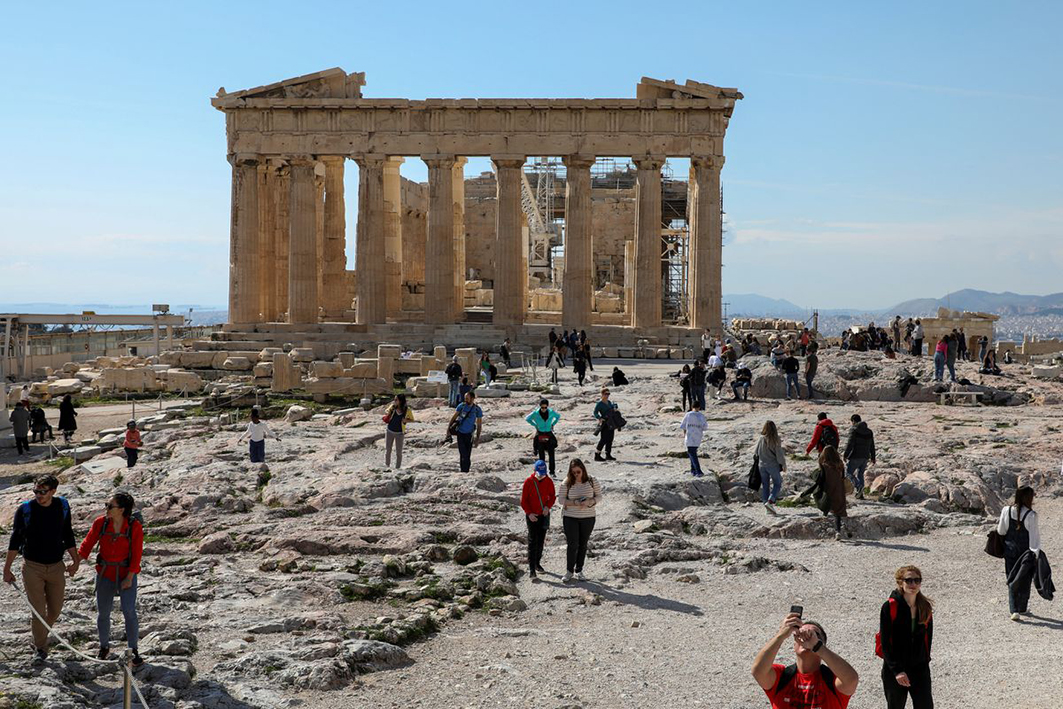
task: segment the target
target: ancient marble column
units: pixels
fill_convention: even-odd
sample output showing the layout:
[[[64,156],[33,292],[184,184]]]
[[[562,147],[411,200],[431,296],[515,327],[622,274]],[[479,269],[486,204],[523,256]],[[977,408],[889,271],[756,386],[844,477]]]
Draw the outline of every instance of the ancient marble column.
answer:
[[[452,155],[429,155],[421,157],[429,168],[425,279],[425,323],[433,325],[447,324],[453,321],[454,307],[454,273],[455,267],[453,177],[456,158]]]
[[[692,157],[688,200],[691,220],[690,227],[689,269],[690,326],[699,330],[710,329],[714,334],[722,335],[721,290],[722,262],[722,219],[720,199],[720,172],[725,159],[721,156]]]
[[[325,165],[322,267],[322,292],[319,298],[322,304],[326,320],[335,321],[341,319],[344,313],[350,306],[346,290],[346,229],[344,191],[344,178],[345,156],[325,156],[320,159]]]
[[[354,157],[359,167],[358,217],[356,246],[357,300],[356,323],[361,324],[383,324],[387,318],[384,216],[384,174],[385,156],[380,154],[362,154]]]
[[[426,238],[427,215],[423,210],[404,205],[402,232],[402,270],[401,283],[425,283]]]
[[[289,253],[288,318],[290,323],[309,324],[318,322],[318,264],[317,255],[315,161],[308,156],[301,156],[290,160],[289,223]]]
[[[257,156],[232,155],[228,158],[233,168],[232,181],[229,299],[229,322],[243,324],[254,323],[260,320],[261,265],[260,254],[258,195],[258,165],[260,161]]]
[[[260,247],[259,259],[260,263],[259,274],[260,282],[259,291],[260,301],[259,308],[263,322],[276,321],[276,293],[274,284],[275,278],[276,258],[274,238],[275,198],[276,175],[274,167],[263,160],[258,166],[257,182],[258,216],[258,236]]]
[[[290,197],[290,168],[286,161],[277,161],[277,169],[274,187],[274,203],[275,207],[274,224],[274,249],[276,260],[275,268],[273,269],[275,296],[275,310],[271,318],[278,323],[287,319],[288,304],[290,215],[289,211]]]
[[[584,329],[590,325],[593,300],[593,260],[591,218],[591,184],[590,169],[594,162],[594,157],[578,156],[567,156],[562,159],[566,169],[565,224],[564,242],[565,265],[563,277],[562,300],[562,326],[566,328]]]
[[[464,212],[465,208],[464,197],[464,169],[467,159],[463,157],[457,157],[453,169],[454,235],[455,260],[454,277],[455,288],[453,322],[460,322],[464,321],[464,304],[466,275],[466,253]]]
[[[386,314],[388,318],[395,319],[399,317],[402,307],[402,293],[401,289],[402,277],[403,228],[402,189],[400,167],[404,160],[402,157],[388,157],[383,167],[383,225],[385,260],[385,286]]]
[[[319,312],[324,308],[324,274],[325,210],[324,202],[325,194],[325,170],[324,163],[319,160],[315,164],[315,225],[317,269],[317,291]]]
[[[662,255],[661,232],[662,228],[661,169],[665,159],[658,157],[647,156],[633,158],[637,168],[636,198],[635,259],[633,294],[632,325],[637,328],[658,327],[661,323],[662,301]]]
[[[492,161],[495,167],[497,179],[496,230],[493,324],[502,326],[523,324],[526,306],[524,291],[525,278],[523,274],[522,239],[521,173],[525,161],[525,157],[493,157]]]

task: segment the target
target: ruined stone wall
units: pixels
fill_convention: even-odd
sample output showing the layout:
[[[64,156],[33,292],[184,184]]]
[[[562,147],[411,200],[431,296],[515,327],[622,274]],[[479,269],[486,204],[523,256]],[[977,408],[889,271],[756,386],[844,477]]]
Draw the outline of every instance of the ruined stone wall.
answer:
[[[625,241],[634,238],[636,202],[634,189],[593,189],[592,194],[592,239],[596,279],[595,288],[604,284],[599,280],[604,268],[611,267],[612,272],[611,281],[619,285],[624,284],[624,263]]]

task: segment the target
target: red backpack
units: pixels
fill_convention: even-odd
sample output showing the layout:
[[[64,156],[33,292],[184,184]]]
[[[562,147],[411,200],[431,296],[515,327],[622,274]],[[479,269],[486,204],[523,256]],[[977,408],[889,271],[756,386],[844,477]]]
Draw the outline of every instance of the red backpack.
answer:
[[[876,632],[875,637],[875,655],[884,659],[883,647],[882,645],[881,632]],[[896,620],[897,612],[897,601],[892,597],[888,599],[891,624]]]

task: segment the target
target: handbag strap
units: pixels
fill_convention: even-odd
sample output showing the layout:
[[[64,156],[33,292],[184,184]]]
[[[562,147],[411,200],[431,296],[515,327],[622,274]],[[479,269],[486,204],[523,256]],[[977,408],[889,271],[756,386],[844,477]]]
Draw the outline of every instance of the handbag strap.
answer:
[[[545,514],[545,506],[542,499],[537,480],[533,479],[533,487],[535,488],[540,504],[540,515]]]

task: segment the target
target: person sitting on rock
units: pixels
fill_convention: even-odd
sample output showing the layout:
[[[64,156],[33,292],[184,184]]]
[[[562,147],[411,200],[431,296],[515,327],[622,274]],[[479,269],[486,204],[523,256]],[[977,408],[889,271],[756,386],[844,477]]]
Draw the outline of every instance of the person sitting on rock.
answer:
[[[48,422],[46,414],[43,408],[38,405],[34,405],[30,411],[31,433],[32,435],[31,442],[37,442],[38,435],[41,443],[45,443],[45,433],[47,433],[51,441],[55,439],[52,427]]]
[[[251,412],[251,420],[245,432],[239,437],[238,442],[249,439],[249,455],[251,463],[265,463],[265,439],[268,435],[279,441],[278,437],[266,424],[260,420],[260,413],[258,407],[252,407]]]
[[[625,374],[619,367],[614,366],[612,374],[612,381],[614,386],[628,385],[629,383],[628,379]]]
[[[988,350],[985,355],[982,366],[978,372],[985,374],[1000,375],[1003,373],[996,362],[996,354],[994,350]]]
[[[99,553],[97,557],[95,589],[97,605],[97,625],[100,646],[97,658],[105,661],[109,655],[111,613],[115,595],[119,596],[124,619],[126,640],[132,654],[132,665],[138,667],[144,663],[138,651],[139,627],[136,609],[137,583],[143,551],[143,526],[138,514],[133,514],[134,498],[127,493],[119,492],[109,499],[105,513],[96,519],[79,549],[79,556],[86,561],[99,543]]]
[[[819,623],[803,620],[800,613],[794,612],[787,615],[775,636],[757,653],[752,669],[753,678],[766,694],[773,709],[816,707],[818,709],[845,709],[858,686],[859,676],[856,670],[845,660],[827,647],[827,634]],[[783,642],[793,636],[796,664],[785,666],[774,662]]]
[[[820,412],[817,416],[817,423],[814,430],[813,435],[806,449],[806,455],[811,453],[812,449],[816,449],[817,453],[821,453],[825,447],[829,445],[837,448],[840,442],[840,436],[837,427],[828,417],[825,412]]]
[[[753,377],[750,369],[747,366],[743,365],[736,370],[735,379],[731,384],[735,400],[747,400]],[[741,389],[741,398],[739,393]]]
[[[716,388],[715,396],[716,399],[722,399],[722,390],[726,381],[726,370],[722,364],[711,369],[708,375],[707,380],[708,384]]]

